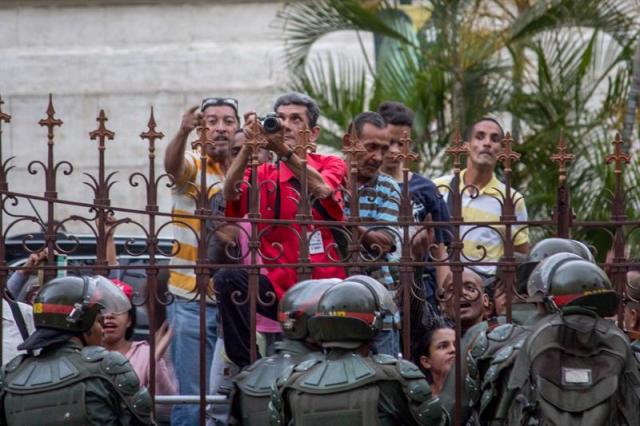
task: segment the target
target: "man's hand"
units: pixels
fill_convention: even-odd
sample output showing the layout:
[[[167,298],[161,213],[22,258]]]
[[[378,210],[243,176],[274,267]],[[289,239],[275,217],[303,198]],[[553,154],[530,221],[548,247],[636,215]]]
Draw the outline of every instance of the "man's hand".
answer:
[[[263,138],[266,142],[266,146],[263,147],[268,150],[273,151],[277,156],[281,156],[287,153],[290,149],[284,141],[284,126],[279,118],[281,130],[274,133],[269,133],[265,132],[254,111],[249,113],[245,114],[245,125],[243,128],[246,138],[245,144],[249,143],[254,137]]]
[[[35,268],[41,263],[48,258],[48,249],[46,248],[38,252],[33,253],[29,256],[23,267],[22,272],[27,275],[31,275],[35,272]]]
[[[188,134],[195,128],[200,125],[203,115],[200,111],[197,111],[199,107],[197,105],[190,108],[183,114],[180,127],[180,131]]]
[[[177,133],[166,148],[164,162],[165,171],[177,181],[181,179],[184,166],[184,154],[187,138],[193,129],[199,125],[203,116],[198,110],[198,106],[193,106],[183,114],[180,127]]]
[[[433,227],[428,226],[432,221],[431,213],[429,213],[420,225],[420,228],[413,238],[412,245],[413,258],[416,261],[424,259],[428,249],[435,240],[435,232]]]

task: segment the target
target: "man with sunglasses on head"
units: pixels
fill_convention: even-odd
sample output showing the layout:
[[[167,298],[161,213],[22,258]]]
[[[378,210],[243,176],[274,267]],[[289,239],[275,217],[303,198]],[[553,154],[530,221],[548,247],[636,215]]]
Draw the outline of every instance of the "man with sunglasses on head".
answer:
[[[250,159],[252,155],[252,147],[248,144],[256,136],[265,137],[268,142],[266,148],[274,153],[277,162],[261,164],[257,169],[257,178],[259,191],[259,210],[262,219],[271,219],[293,221],[298,213],[303,170],[302,153],[293,149],[303,143],[303,136],[308,130],[308,142],[314,146],[321,130],[317,123],[320,113],[317,103],[307,95],[294,92],[283,95],[276,100],[274,107],[281,129],[272,133],[266,132],[259,124],[255,135],[256,114],[247,114],[244,130],[248,140],[230,166],[224,188],[228,216],[243,217],[249,210],[249,188],[246,184],[238,185],[242,181],[249,182],[251,177]],[[214,284],[219,303],[220,317],[225,333],[224,339],[226,354],[241,369],[250,363],[249,328],[249,303],[237,304],[247,295],[248,283],[247,269],[225,269],[217,272],[214,278]],[[337,190],[347,173],[346,164],[339,157],[308,152],[306,167],[308,190],[314,220],[343,220],[343,202]],[[298,224],[276,225],[261,223],[257,226],[260,237],[260,253],[265,265],[298,263],[300,259],[299,234],[301,228]],[[287,290],[299,281],[295,267],[271,267],[259,276],[258,297],[266,304],[258,303],[256,309],[262,315],[273,319],[277,317],[278,301]],[[330,228],[314,228],[310,226],[308,230],[309,246],[309,259],[313,278],[342,278],[346,276],[343,268],[332,266],[313,266],[314,263],[330,263],[340,258]]]
[[[175,243],[171,265],[196,265],[198,239],[192,230],[199,229],[199,219],[182,217],[178,215],[194,215],[196,208],[197,191],[208,191],[209,199],[213,201],[221,190],[228,165],[230,144],[239,126],[238,103],[236,99],[225,97],[211,97],[203,100],[201,105],[192,107],[183,114],[180,128],[166,149],[164,163],[166,172],[173,177],[175,184],[172,189],[173,230]],[[179,393],[183,395],[194,395],[199,393],[199,347],[200,326],[199,295],[196,295],[196,277],[194,268],[171,268],[168,282],[169,290],[176,298],[167,306],[167,316],[173,332],[170,350],[178,381]],[[218,310],[215,296],[209,292],[206,299],[206,373],[208,377],[217,337],[217,320]],[[198,424],[200,408],[196,405],[175,405],[172,411],[172,425],[187,425]],[[206,188],[199,188],[203,164],[198,150],[186,145],[190,136],[190,142],[201,138],[192,131],[203,124],[209,141],[204,148],[207,154],[206,169]]]

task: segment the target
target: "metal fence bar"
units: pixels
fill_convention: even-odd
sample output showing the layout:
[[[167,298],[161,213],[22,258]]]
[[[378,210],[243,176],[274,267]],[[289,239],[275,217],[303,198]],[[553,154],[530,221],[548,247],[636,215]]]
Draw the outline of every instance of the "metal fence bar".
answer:
[[[26,222],[35,224],[44,233],[44,243],[35,249],[24,236],[22,245],[26,253],[45,249],[73,255],[77,247],[65,251],[57,243],[59,228],[67,222],[78,222],[87,227],[96,238],[96,273],[106,274],[109,270],[106,257],[107,229],[111,213],[138,214],[147,219],[146,225],[121,217],[111,226],[134,223],[144,234],[148,264],[141,266],[118,265],[121,270],[142,269],[146,272],[146,291],[143,303],[148,307],[150,326],[150,386],[156,404],[197,404],[201,406],[200,425],[205,423],[205,404],[227,402],[226,396],[208,395],[206,363],[206,297],[211,294],[210,277],[211,269],[238,268],[248,271],[248,294],[234,295],[233,304],[248,304],[250,333],[251,360],[256,360],[256,314],[258,307],[278,303],[274,297],[262,301],[258,291],[260,269],[287,267],[296,269],[299,280],[311,278],[315,266],[341,266],[351,275],[371,266],[390,266],[398,268],[400,278],[395,287],[399,294],[403,317],[402,346],[405,357],[410,355],[411,325],[411,302],[420,297],[419,283],[414,282],[414,270],[424,264],[412,250],[412,209],[409,190],[410,162],[416,158],[407,150],[398,155],[403,161],[402,193],[398,194],[399,214],[397,222],[377,222],[361,218],[360,193],[356,156],[364,150],[353,128],[344,149],[348,174],[344,183],[333,196],[342,198],[349,204],[350,213],[344,222],[314,219],[312,212],[315,199],[308,186],[308,175],[304,167],[296,200],[298,210],[293,220],[263,219],[260,208],[260,192],[266,184],[275,187],[277,182],[261,182],[258,178],[258,150],[266,145],[255,132],[247,143],[252,149],[249,179],[237,188],[247,190],[247,218],[223,218],[226,224],[238,229],[247,224],[248,249],[234,265],[211,263],[207,257],[207,248],[211,238],[219,228],[210,226],[212,188],[208,186],[206,174],[207,147],[214,144],[205,128],[201,127],[193,146],[200,151],[200,174],[197,179],[196,208],[192,215],[176,215],[158,210],[158,182],[167,175],[156,176],[156,144],[164,135],[158,131],[152,109],[145,131],[139,136],[148,144],[147,175],[135,172],[129,179],[130,188],[138,187],[140,179],[145,185],[145,205],[143,209],[126,206],[111,206],[109,195],[113,173],[107,175],[105,161],[106,141],[114,139],[115,133],[106,128],[107,116],[102,110],[97,117],[98,128],[88,134],[98,145],[98,177],[86,174],[94,194],[93,202],[59,199],[57,177],[59,171],[69,176],[74,167],[66,161],[55,162],[55,128],[64,124],[56,116],[50,96],[45,118],[38,123],[47,129],[47,160],[28,162],[28,172],[34,176],[41,168],[45,175],[44,196],[13,191],[8,182],[10,160],[2,161],[2,123],[10,123],[11,116],[1,110],[4,102],[0,99],[0,193],[2,204],[0,219],[0,288],[4,296],[8,275],[19,268],[6,264],[8,235],[16,225]],[[561,136],[556,151],[548,158],[558,164],[557,200],[552,219],[517,220],[515,190],[512,186],[512,165],[519,157],[508,133],[503,142],[504,149],[498,160],[503,164],[505,189],[500,198],[501,212],[499,221],[473,223],[479,227],[489,227],[500,233],[505,254],[500,261],[465,258],[462,225],[470,225],[462,218],[462,199],[465,191],[472,193],[478,189],[464,184],[447,186],[452,208],[450,222],[421,224],[421,230],[442,229],[451,236],[447,259],[434,259],[434,265],[449,264],[452,273],[454,298],[459,305],[461,298],[464,266],[481,263],[501,266],[507,297],[507,320],[511,321],[516,278],[515,241],[522,227],[552,229],[551,234],[566,238],[579,229],[606,229],[612,234],[613,258],[606,264],[616,290],[623,294],[626,270],[637,264],[629,261],[625,248],[630,232],[640,226],[640,221],[626,217],[623,181],[624,165],[630,162],[630,156],[624,152],[620,136],[615,136],[613,153],[606,157],[606,162],[614,164],[615,187],[612,195],[610,220],[574,221],[567,181],[568,175],[567,165],[574,159]],[[200,337],[199,394],[175,396],[155,395],[155,332],[166,303],[158,275],[169,268],[192,269],[197,277],[193,300],[199,297]],[[170,224],[193,218],[198,224],[197,229],[191,229],[198,241],[196,262],[191,265],[167,265],[159,261],[175,254],[161,252],[159,235],[168,224],[159,225],[159,221],[168,218]],[[390,262],[380,256],[366,259],[361,250],[366,233],[360,227],[383,226],[397,228],[400,256],[399,262]],[[288,227],[298,239],[300,251],[295,263],[277,263],[278,259],[265,259],[261,239],[265,233],[277,226]],[[313,233],[325,228],[342,233],[348,238],[346,257],[334,259],[327,263],[311,263],[309,243]],[[452,157],[454,182],[459,184],[463,157],[468,151],[458,132],[447,152]],[[455,318],[456,344],[456,394],[461,395],[463,383],[461,336],[462,325],[458,307]],[[47,207],[46,223],[36,214],[17,214],[13,209],[19,202],[44,201]],[[72,272],[82,269],[77,265],[56,266],[54,256],[50,256],[46,264],[37,268],[49,279],[59,270]],[[307,152],[313,149],[306,129],[300,132],[301,145],[295,150],[303,165],[307,165]],[[87,216],[55,217],[57,205],[72,206],[89,211]],[[455,425],[461,423],[462,401],[457,397],[453,416]],[[125,253],[135,258],[142,255],[125,246]],[[618,322],[622,326],[622,310]]]

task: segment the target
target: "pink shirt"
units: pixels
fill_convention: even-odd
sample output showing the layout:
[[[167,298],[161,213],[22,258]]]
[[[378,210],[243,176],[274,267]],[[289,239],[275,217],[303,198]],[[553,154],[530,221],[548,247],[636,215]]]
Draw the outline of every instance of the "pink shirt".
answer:
[[[149,388],[150,350],[149,342],[143,341],[134,341],[126,355],[126,356],[139,378],[141,386]],[[156,362],[156,394],[161,395],[173,395],[177,394],[177,382],[173,370],[168,361],[163,358]]]

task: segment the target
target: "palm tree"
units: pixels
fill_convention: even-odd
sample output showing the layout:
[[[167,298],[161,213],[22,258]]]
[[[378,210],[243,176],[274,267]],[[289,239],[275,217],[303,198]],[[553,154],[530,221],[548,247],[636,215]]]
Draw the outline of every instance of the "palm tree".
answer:
[[[416,29],[404,6],[391,1],[318,0],[291,3],[280,12],[278,24],[283,28],[286,56],[293,77],[292,88],[305,91],[317,99],[327,114],[324,144],[335,145],[351,117],[364,109],[375,109],[382,100],[391,99],[401,101],[416,111],[415,136],[422,159],[419,168],[429,176],[438,176],[449,167],[444,151],[455,128],[463,128],[486,113],[497,113],[510,121],[523,155],[514,177],[516,187],[525,187],[531,217],[547,217],[555,201],[548,189],[555,187],[555,166],[548,160],[561,133],[579,159],[572,167],[569,182],[578,219],[608,217],[607,191],[613,188],[612,172],[602,163],[616,130],[621,128],[626,97],[629,90],[634,49],[638,34],[639,10],[631,0],[490,0],[430,0],[412,8],[421,8],[428,18]],[[374,33],[377,48],[375,58],[368,57],[363,45],[362,57],[356,58],[333,53],[329,61],[309,60],[311,46],[326,34],[344,30]],[[626,188],[637,189],[640,179],[634,167],[625,176]],[[636,206],[628,205],[628,211],[635,216]]]

